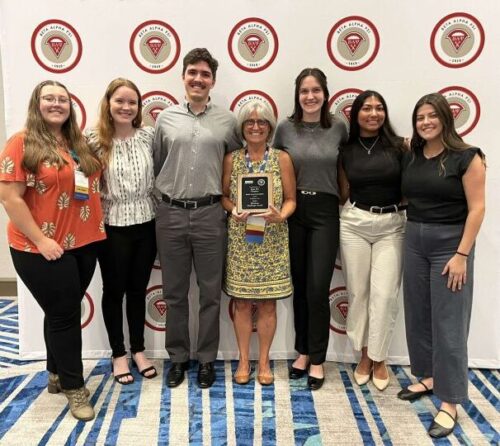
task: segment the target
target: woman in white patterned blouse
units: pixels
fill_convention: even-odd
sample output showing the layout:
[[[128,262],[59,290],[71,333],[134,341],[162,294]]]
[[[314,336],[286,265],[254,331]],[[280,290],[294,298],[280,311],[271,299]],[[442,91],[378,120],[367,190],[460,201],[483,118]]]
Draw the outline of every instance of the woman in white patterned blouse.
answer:
[[[112,351],[112,366],[115,380],[122,385],[130,384],[135,380],[129,368],[124,342],[122,303],[126,293],[126,310],[132,359],[132,365],[136,366],[143,377],[152,378],[157,375],[156,369],[144,354],[145,294],[156,252],[155,227],[155,201],[152,193],[154,184],[152,149],[153,127],[142,127],[142,108],[140,92],[134,83],[126,79],[118,78],[110,83],[101,102],[99,118],[96,128],[86,132],[89,143],[99,157],[104,166],[101,194],[107,240],[98,258],[101,270],[103,283],[102,311]]]

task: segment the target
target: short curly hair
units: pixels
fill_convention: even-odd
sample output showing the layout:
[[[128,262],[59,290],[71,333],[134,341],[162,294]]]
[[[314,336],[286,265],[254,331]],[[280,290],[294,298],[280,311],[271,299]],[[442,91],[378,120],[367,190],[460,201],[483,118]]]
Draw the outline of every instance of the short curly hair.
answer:
[[[183,76],[185,73],[188,65],[195,64],[202,61],[207,63],[211,70],[213,78],[215,79],[218,66],[218,62],[210,53],[206,48],[195,48],[190,51],[184,56],[183,63]]]

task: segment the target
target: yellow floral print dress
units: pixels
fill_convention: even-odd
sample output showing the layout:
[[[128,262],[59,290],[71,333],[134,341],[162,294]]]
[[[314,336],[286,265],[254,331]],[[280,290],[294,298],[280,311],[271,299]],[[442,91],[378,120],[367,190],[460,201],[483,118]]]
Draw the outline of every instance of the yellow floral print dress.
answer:
[[[288,231],[287,222],[266,224],[263,244],[249,243],[245,240],[245,230],[246,224],[238,222],[232,218],[228,219],[228,245],[224,286],[224,291],[231,297],[256,300],[277,299],[288,297],[292,294],[288,241]],[[280,209],[283,201],[283,192],[279,162],[279,150],[270,148],[267,164],[264,171],[273,174],[273,199],[275,207]],[[230,187],[231,201],[237,203],[237,175],[248,173],[245,157],[245,149],[234,151]],[[253,167],[254,171],[258,173],[261,162],[254,162]]]

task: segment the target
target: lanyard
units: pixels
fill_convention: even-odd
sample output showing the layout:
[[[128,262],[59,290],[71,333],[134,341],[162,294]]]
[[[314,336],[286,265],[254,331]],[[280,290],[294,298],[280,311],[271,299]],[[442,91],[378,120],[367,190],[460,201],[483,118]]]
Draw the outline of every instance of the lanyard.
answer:
[[[80,159],[75,150],[74,149],[70,149],[69,152],[70,155],[74,162],[75,162],[76,166],[75,165],[75,170],[80,170]]]
[[[267,163],[269,154],[269,150],[267,147],[264,156],[263,162],[260,164],[258,172],[261,173],[265,172],[265,170]],[[246,163],[248,170],[249,173],[254,173],[254,169],[248,153],[248,149],[245,149],[245,157]]]

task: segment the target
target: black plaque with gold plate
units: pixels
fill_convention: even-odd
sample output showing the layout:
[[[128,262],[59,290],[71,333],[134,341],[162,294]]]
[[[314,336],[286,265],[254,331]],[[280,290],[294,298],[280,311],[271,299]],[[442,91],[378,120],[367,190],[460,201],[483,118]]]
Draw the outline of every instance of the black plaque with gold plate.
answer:
[[[237,212],[260,213],[267,212],[270,205],[273,205],[273,187],[272,174],[260,172],[256,173],[239,174],[237,181]]]

